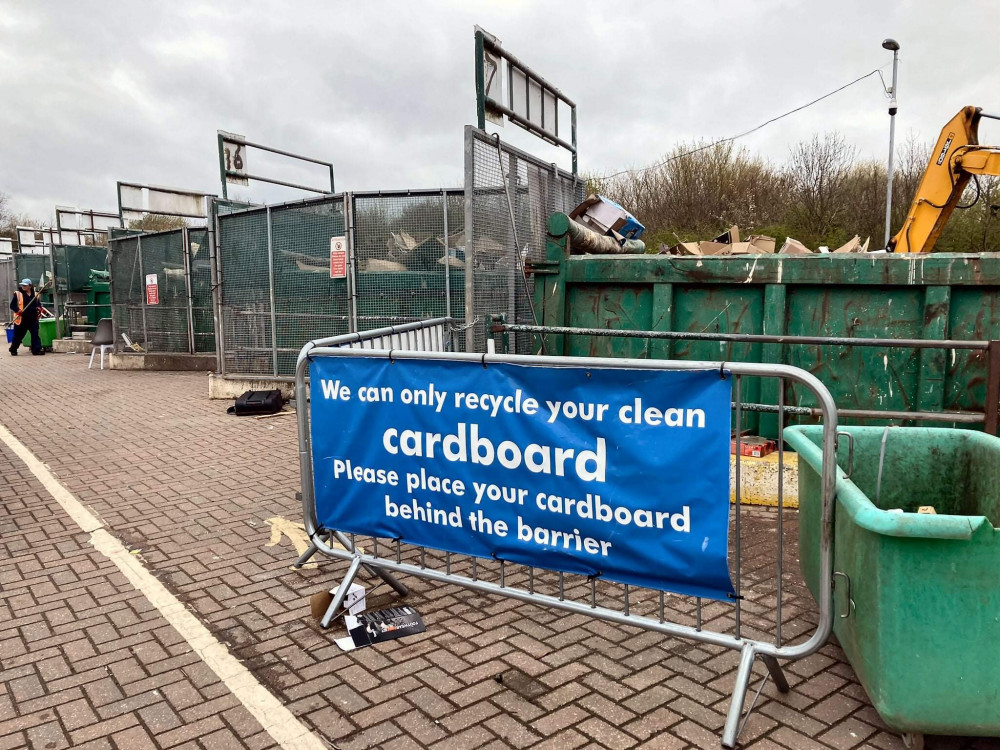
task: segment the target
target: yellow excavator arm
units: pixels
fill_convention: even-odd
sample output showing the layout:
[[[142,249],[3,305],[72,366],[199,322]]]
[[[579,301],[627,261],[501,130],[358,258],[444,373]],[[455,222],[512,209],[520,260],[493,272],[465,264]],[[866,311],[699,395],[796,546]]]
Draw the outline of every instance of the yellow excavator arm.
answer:
[[[942,130],[902,227],[890,241],[887,249],[891,252],[904,253],[931,252],[971,178],[980,175],[1000,175],[1000,147],[978,145],[978,128],[981,117],[1000,118],[982,113],[981,108],[968,106],[962,109]]]

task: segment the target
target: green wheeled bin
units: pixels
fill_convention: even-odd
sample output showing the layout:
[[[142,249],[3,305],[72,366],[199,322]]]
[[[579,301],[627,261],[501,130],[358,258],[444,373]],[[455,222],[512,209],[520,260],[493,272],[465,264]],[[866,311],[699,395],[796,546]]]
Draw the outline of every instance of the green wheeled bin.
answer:
[[[938,428],[843,427],[853,440],[853,461],[849,456],[850,438],[840,437],[834,534],[834,633],[883,721],[919,747],[924,734],[1000,737],[1000,528],[1000,439],[976,431]],[[786,441],[799,455],[800,558],[805,581],[816,597],[819,572],[821,426],[797,426],[785,430]],[[920,506],[933,506],[937,514],[917,513]]]
[[[58,337],[57,328],[57,322],[56,318],[43,318],[39,320],[39,337],[41,345],[43,349],[51,349],[53,340]],[[23,344],[24,347],[30,347],[31,341],[31,334],[29,333],[24,337]],[[65,329],[65,324],[60,320],[60,328]]]

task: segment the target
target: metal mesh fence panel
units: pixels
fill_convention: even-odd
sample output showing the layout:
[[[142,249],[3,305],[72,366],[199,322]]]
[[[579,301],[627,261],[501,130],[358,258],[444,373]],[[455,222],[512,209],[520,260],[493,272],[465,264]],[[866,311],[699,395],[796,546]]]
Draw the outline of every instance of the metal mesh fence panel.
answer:
[[[217,215],[222,215],[244,210],[248,208],[252,208],[254,204],[239,201],[215,198],[212,202],[214,206],[214,210]]]
[[[146,332],[144,348],[151,352],[170,352],[181,353],[190,351],[186,267],[184,252],[184,230],[171,231],[145,235],[141,237],[142,270],[143,274],[141,293],[145,292],[144,279],[152,274],[156,274],[158,289],[158,303],[145,305]]]
[[[143,319],[143,282],[139,254],[139,244],[140,240],[138,236],[127,236],[109,239],[109,262],[111,274],[111,296],[113,316],[119,334],[124,333],[129,336],[132,341],[145,341]]]
[[[464,280],[464,213],[462,209],[462,192],[443,191],[408,191],[404,193],[353,194],[353,248],[356,267],[357,330],[369,330],[394,324],[450,315],[456,292],[461,292]]]
[[[274,319],[276,364],[274,375],[293,376],[298,353],[307,342],[313,339],[343,334],[350,330],[348,280],[331,278],[330,271],[331,238],[345,236],[346,230],[343,196],[336,196],[320,200],[275,207],[270,211],[274,277]],[[262,269],[266,280],[267,264]]]
[[[207,229],[189,229],[188,235],[190,282],[192,301],[192,318],[194,329],[194,352],[199,353],[214,353],[216,349],[214,326],[210,248],[209,247],[210,237]]]
[[[0,288],[3,291],[5,307],[13,295],[14,290],[17,288],[17,281],[15,264],[13,258],[9,257],[5,259],[0,259]],[[9,319],[13,316],[8,309],[5,319]]]
[[[83,293],[90,284],[90,270],[106,271],[108,266],[107,248],[102,246],[57,245],[53,248],[57,292]]]
[[[268,242],[268,217],[265,209],[219,215],[217,240],[220,283],[221,326],[225,372],[264,375],[272,375],[274,370],[271,328],[271,305]]]
[[[50,259],[48,254],[26,254],[14,253],[15,268],[18,281],[29,277],[36,287],[42,286],[51,275],[50,266]],[[51,298],[48,292],[42,298],[47,300]]]
[[[364,193],[351,196],[354,223],[349,243],[353,253],[347,280],[330,277],[331,239],[349,235],[344,194],[262,208],[218,212],[218,259],[223,360],[227,374],[293,377],[296,359],[302,346],[310,340],[448,314],[461,310],[464,275],[464,193],[460,191],[429,190],[392,193]]]
[[[107,316],[108,307],[104,306],[94,307],[95,295],[90,271],[108,271],[108,248],[104,246],[74,245],[56,245],[52,249],[58,310],[56,314],[64,319],[72,327],[93,328],[98,318]]]
[[[553,211],[569,212],[583,200],[585,184],[579,177],[501,142],[484,132],[470,126],[466,130],[465,201],[468,269],[465,282],[472,287],[471,308],[474,319],[463,321],[468,328],[466,346],[469,351],[485,351],[486,326],[492,314],[504,314],[509,322],[534,323],[529,301],[533,294],[533,279],[522,276],[523,263],[544,259],[548,217]],[[532,346],[531,335],[520,334],[510,341],[515,353],[529,353]]]

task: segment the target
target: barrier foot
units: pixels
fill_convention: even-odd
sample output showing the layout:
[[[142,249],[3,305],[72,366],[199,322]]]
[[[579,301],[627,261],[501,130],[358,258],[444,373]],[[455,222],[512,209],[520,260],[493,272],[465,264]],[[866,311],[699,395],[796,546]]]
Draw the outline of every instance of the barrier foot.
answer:
[[[744,705],[754,662],[755,652],[753,645],[746,642],[742,647],[740,660],[730,706],[724,728],[721,743],[723,747],[731,749],[735,747]]]
[[[362,564],[360,557],[354,557],[349,567],[347,572],[338,587],[329,606],[321,619],[320,623],[323,628],[328,628],[334,618],[341,608],[351,586]]]
[[[776,658],[769,655],[762,655],[761,659],[767,668],[770,675],[773,680],[778,691],[782,693],[788,693],[790,688],[786,678]]]
[[[402,597],[407,596],[409,592],[408,588],[389,573],[374,566],[369,564],[364,564],[365,570],[371,575],[375,575],[379,577],[392,588]],[[355,553],[356,551],[350,540],[342,532],[334,531],[333,534],[341,545],[348,551]]]
[[[295,562],[292,567],[295,569],[300,569],[303,565],[307,563],[318,550],[315,544],[311,543],[307,549]]]

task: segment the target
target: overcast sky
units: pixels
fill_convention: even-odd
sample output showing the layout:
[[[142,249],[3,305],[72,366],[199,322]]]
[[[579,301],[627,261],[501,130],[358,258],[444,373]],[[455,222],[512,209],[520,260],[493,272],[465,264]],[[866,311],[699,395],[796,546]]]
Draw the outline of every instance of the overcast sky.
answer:
[[[215,131],[240,132],[250,140],[335,162],[338,190],[462,186],[462,127],[475,121],[473,26],[478,23],[578,104],[580,171],[609,171],[651,163],[679,142],[727,137],[807,102],[879,66],[891,74],[891,54],[880,47],[884,37],[900,42],[898,141],[913,133],[929,142],[952,115],[967,103],[1000,113],[1000,1],[943,2],[939,0],[803,2],[789,0],[592,2],[332,2],[301,3],[0,1],[0,191],[9,194],[13,209],[46,220],[57,205],[116,210],[115,182],[121,180],[219,192]],[[838,130],[865,155],[886,158],[889,120],[880,81],[874,76],[825,101],[740,141],[773,161],[784,161],[791,145],[821,131]],[[509,124],[501,132],[504,139],[567,165],[569,160]],[[303,194],[255,186],[241,193],[256,200],[289,200]],[[985,122],[981,142],[1000,143],[1000,123]],[[293,175],[322,184],[323,172]],[[257,158],[253,171],[280,168]]]

